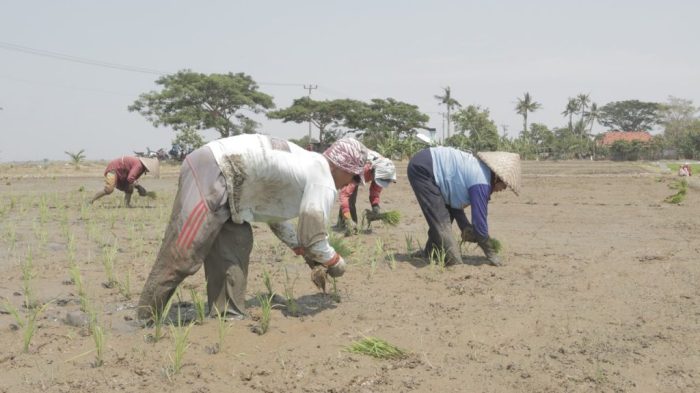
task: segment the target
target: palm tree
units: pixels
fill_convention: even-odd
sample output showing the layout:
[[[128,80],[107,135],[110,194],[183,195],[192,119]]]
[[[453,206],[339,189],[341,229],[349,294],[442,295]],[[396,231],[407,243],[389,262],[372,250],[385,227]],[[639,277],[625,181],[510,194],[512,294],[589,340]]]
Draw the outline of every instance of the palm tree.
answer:
[[[598,108],[596,103],[592,103],[590,107],[590,109],[586,114],[587,121],[589,122],[589,134],[592,134],[592,128],[594,123],[599,119],[601,114],[599,109]]]
[[[569,98],[568,102],[564,112],[563,110],[562,115],[567,116],[568,116],[569,120],[569,131],[573,133],[573,125],[572,116],[579,111],[579,102],[577,99],[573,98]]]
[[[576,99],[577,99],[580,111],[580,121],[583,122],[584,120],[584,115],[587,107],[590,102],[590,94],[579,94]]]
[[[449,86],[443,88],[445,94],[441,96],[435,94],[434,98],[438,100],[440,105],[445,105],[447,109],[447,138],[451,137],[450,136],[450,126],[451,114],[450,116],[451,110],[455,107],[461,107],[461,104],[451,96],[451,90]]]
[[[517,113],[523,116],[524,122],[524,129],[523,131],[527,132],[527,120],[528,112],[533,112],[541,108],[541,104],[533,100],[529,93],[530,92],[525,92],[523,98],[517,98],[518,101],[515,108]]]

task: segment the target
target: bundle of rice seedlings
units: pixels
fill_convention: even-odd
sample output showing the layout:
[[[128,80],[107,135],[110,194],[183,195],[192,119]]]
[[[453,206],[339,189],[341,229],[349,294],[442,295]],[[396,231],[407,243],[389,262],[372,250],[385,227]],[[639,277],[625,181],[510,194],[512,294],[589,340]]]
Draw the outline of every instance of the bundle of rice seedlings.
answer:
[[[157,199],[157,195],[155,191],[149,191],[147,192],[146,192],[145,196],[151,199]]]
[[[491,237],[489,240],[490,244],[494,251],[499,255],[502,249],[502,245],[500,241],[498,239]]]
[[[336,234],[331,232],[329,236],[329,243],[340,256],[344,258],[348,257],[353,251],[351,247],[347,245],[344,238]]]
[[[371,356],[380,359],[399,359],[403,358],[407,355],[405,351],[379,338],[373,337],[367,337],[354,342],[346,348],[348,352]]]
[[[399,224],[400,220],[400,212],[395,210],[384,212],[378,215],[378,219],[382,221],[384,223],[391,226],[395,226]]]

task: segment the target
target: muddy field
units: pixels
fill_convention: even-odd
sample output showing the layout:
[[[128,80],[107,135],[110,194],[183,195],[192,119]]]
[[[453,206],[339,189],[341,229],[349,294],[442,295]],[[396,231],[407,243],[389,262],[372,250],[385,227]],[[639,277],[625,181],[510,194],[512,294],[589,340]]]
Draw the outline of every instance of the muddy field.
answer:
[[[395,228],[374,224],[373,231],[349,239],[353,251],[347,272],[337,283],[338,299],[320,292],[311,284],[308,267],[277,241],[265,225],[256,225],[248,288],[250,319],[221,324],[211,319],[191,328],[179,373],[172,372],[175,355],[174,332],[167,328],[163,339],[153,343],[154,328],[140,328],[133,320],[135,303],[163,236],[177,182],[177,167],[166,167],[160,180],[144,178],[141,183],[160,197],[155,201],[134,197],[136,209],[121,208],[123,194],[108,196],[89,208],[84,202],[101,187],[102,164],[95,163],[77,169],[61,164],[0,166],[0,392],[110,392],[114,391],[251,392],[698,392],[700,383],[700,190],[691,187],[681,205],[663,203],[663,199],[675,192],[668,187],[678,178],[656,164],[593,162],[525,162],[522,196],[507,191],[495,195],[489,207],[491,233],[503,243],[503,267],[489,267],[478,249],[463,247],[464,265],[444,269],[407,255],[426,239],[427,228],[405,176],[405,163],[399,163],[399,182],[383,193],[383,208],[402,212],[402,224]],[[262,277],[265,271],[270,273],[273,290],[281,296],[291,287],[300,312],[292,316],[283,301],[273,307],[269,329],[264,335],[257,334],[261,311],[256,295],[267,293]],[[349,344],[365,336],[382,338],[410,353],[401,360],[379,360],[346,351]],[[81,304],[88,304],[104,334],[104,350],[99,364],[94,337],[82,323]],[[179,297],[186,315],[193,290],[204,295],[203,270],[185,281]],[[25,354],[23,345],[36,314],[35,332]],[[357,199],[360,211],[368,206],[366,188]],[[81,274],[83,299],[70,271]],[[106,287],[110,262],[116,284]]]

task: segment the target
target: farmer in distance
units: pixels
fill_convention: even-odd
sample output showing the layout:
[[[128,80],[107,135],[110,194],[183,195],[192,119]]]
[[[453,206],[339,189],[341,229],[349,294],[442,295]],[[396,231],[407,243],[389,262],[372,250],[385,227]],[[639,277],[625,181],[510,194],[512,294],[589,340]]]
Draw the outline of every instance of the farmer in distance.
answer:
[[[367,153],[366,148],[355,139],[347,138],[337,141],[322,154],[311,152],[285,140],[256,134],[229,137],[213,141],[189,154],[181,166],[178,190],[174,202],[171,218],[158,254],[141,294],[138,311],[139,320],[147,320],[160,313],[180,283],[204,264],[210,317],[221,313],[230,318],[243,318],[245,314],[245,298],[249,259],[253,246],[252,222],[266,222],[277,237],[298,255],[302,255],[311,268],[321,267],[333,278],[344,274],[346,262],[328,243],[327,222],[337,191],[362,172]],[[296,229],[291,220],[297,217]]]
[[[364,167],[363,174],[359,176],[352,182],[341,189],[339,195],[340,207],[336,229],[345,229],[345,235],[349,236],[357,233],[357,219],[356,204],[357,196],[360,183],[371,182],[369,190],[369,201],[372,208],[367,214],[367,218],[371,220],[376,218],[381,214],[380,199],[381,192],[391,184],[396,182],[396,171],[393,162],[374,151],[368,149],[368,153],[367,162]]]
[[[456,220],[461,232],[462,240],[479,244],[490,264],[500,266],[500,259],[490,240],[487,220],[488,212],[488,204],[491,194],[509,187],[518,195],[520,190],[521,178],[520,159],[518,154],[503,152],[480,152],[475,155],[449,147],[433,147],[422,150],[410,159],[407,170],[409,181],[429,226],[428,239],[424,250],[418,252],[419,256],[430,258],[435,251],[444,250],[446,266],[462,263],[459,247],[451,233],[452,220]],[[471,205],[472,225],[468,220],[463,209]]]
[[[159,177],[159,161],[155,158],[151,158],[127,156],[123,156],[111,161],[106,168],[104,174],[104,189],[96,193],[90,201],[90,204],[103,197],[112,193],[115,188],[125,193],[124,202],[126,207],[131,207],[131,198],[135,188],[141,196],[147,196],[147,190],[136,182],[144,173],[149,173],[155,177]]]

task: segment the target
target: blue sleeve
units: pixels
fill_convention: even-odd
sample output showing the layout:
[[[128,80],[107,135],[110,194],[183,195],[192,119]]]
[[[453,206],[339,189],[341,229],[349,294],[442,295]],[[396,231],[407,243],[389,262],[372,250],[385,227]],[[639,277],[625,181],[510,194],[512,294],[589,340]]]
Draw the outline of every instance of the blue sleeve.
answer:
[[[488,214],[488,209],[487,209],[491,191],[490,186],[485,184],[477,184],[468,189],[471,204],[472,224],[476,233],[479,237],[488,238],[489,235],[487,218]]]

